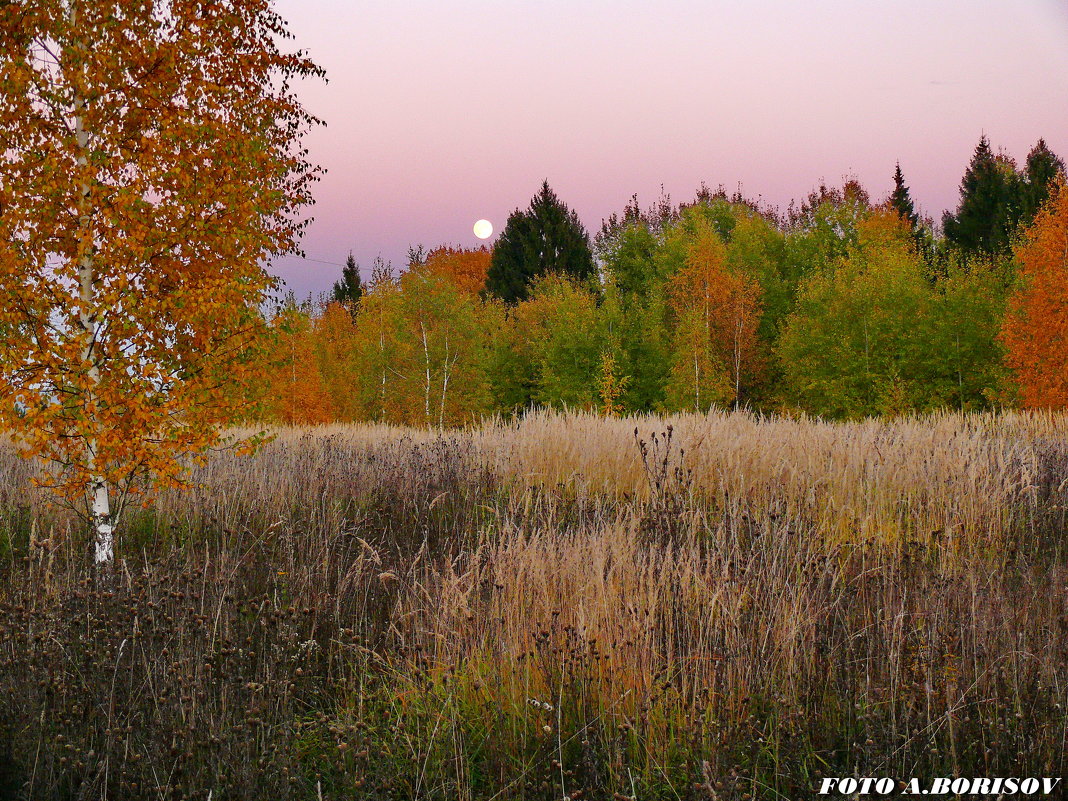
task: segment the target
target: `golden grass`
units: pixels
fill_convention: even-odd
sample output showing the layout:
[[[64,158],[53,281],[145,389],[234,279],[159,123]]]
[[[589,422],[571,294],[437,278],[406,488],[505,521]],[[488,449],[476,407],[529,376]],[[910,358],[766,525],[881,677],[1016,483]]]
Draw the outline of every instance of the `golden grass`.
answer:
[[[192,472],[194,491],[160,493],[146,513],[132,513],[120,551],[157,586],[167,587],[165,562],[200,577],[202,598],[223,631],[304,609],[307,632],[274,641],[262,627],[261,666],[245,680],[289,687],[308,641],[319,644],[327,726],[314,736],[298,727],[301,760],[316,759],[316,782],[329,775],[335,797],[522,798],[784,798],[809,793],[817,775],[990,775],[1025,765],[1036,775],[1064,772],[1068,695],[1068,576],[1063,553],[1068,476],[1068,417],[1053,414],[943,415],[841,424],[734,414],[616,419],[542,412],[462,431],[439,432],[370,425],[282,429],[253,459],[218,453]],[[31,546],[25,570],[12,566],[7,582],[14,597],[62,599],[85,579],[76,554],[46,577]],[[28,469],[0,458],[0,511],[24,498]],[[224,596],[243,592],[256,597],[256,617],[229,619]],[[190,664],[214,658],[204,644],[191,651]]]
[[[314,479],[304,467],[330,446],[362,451],[427,445],[442,441],[467,450],[498,479],[521,489],[561,488],[586,496],[605,495],[648,503],[656,493],[697,495],[731,519],[804,519],[833,542],[899,541],[903,538],[947,540],[953,547],[985,547],[999,544],[1006,528],[1037,507],[1043,494],[1064,492],[1059,472],[1068,425],[1067,416],[1044,413],[950,414],[848,423],[762,417],[744,412],[608,419],[591,414],[536,412],[515,423],[495,421],[463,433],[446,433],[381,425],[355,425],[276,429],[276,440],[255,460],[242,464],[229,457],[216,460],[195,476],[208,487],[274,502],[307,497]],[[638,438],[651,447],[650,460],[666,457],[669,468],[660,487],[656,486],[636,444]],[[298,448],[305,463],[295,463],[286,455]],[[668,428],[673,431],[670,446],[663,445]]]

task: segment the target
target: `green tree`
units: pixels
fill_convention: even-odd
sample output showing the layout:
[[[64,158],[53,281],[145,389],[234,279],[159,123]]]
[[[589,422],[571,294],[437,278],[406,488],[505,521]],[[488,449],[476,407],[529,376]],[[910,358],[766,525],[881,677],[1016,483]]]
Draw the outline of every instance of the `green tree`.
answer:
[[[350,251],[343,269],[341,279],[334,283],[331,295],[332,299],[352,310],[363,294],[363,284],[361,279],[359,266]]]
[[[633,297],[640,298],[646,296],[663,278],[658,269],[660,264],[655,258],[658,242],[656,238],[646,225],[640,222],[634,222],[621,229],[617,237],[613,240],[611,249],[602,254],[605,270],[610,280],[627,299]]]
[[[857,242],[857,227],[871,212],[870,196],[858,182],[851,180],[845,182],[841,189],[822,184],[817,191],[812,192],[799,208],[791,207],[787,212],[785,221],[784,265],[788,265],[784,275],[791,284],[796,286],[802,278],[813,271],[832,266]]]
[[[956,213],[946,212],[943,217],[943,229],[947,242],[966,256],[999,254],[1007,252],[1020,217],[1021,179],[1012,160],[1005,156],[992,153],[989,141],[984,134],[977,146],[960,185],[960,200]]]
[[[594,293],[567,277],[556,275],[546,275],[536,280],[530,290],[530,298],[515,308],[517,335],[528,344],[526,351],[536,377],[532,399],[537,403],[548,406],[589,409],[597,405],[597,381],[602,369],[602,360],[609,334]]]
[[[643,297],[633,298],[616,314],[612,314],[613,296],[608,294],[602,308],[617,332],[619,347],[618,367],[629,379],[622,397],[623,407],[630,412],[652,412],[662,407],[665,399],[666,371],[665,366],[669,363],[671,351],[667,325],[667,306],[663,290],[656,287]]]
[[[406,271],[400,280],[401,306],[409,347],[398,370],[403,379],[398,389],[403,400],[401,407],[408,412],[402,422],[443,427],[472,421],[488,410],[487,354],[485,340],[478,316],[478,301],[445,277],[434,273],[424,266]]]
[[[913,201],[910,194],[909,188],[905,183],[903,173],[898,162],[895,167],[894,180],[895,187],[889,198],[890,205],[909,226],[911,230],[915,232],[919,224],[919,217],[915,210]]]
[[[560,201],[545,181],[526,211],[515,210],[510,216],[495,246],[486,281],[486,292],[512,304],[527,297],[531,281],[544,274],[557,274],[583,280],[596,274],[588,235],[575,213]]]
[[[930,348],[930,327],[933,316],[934,297],[904,222],[892,211],[875,213],[859,225],[857,241],[833,268],[813,272],[802,282],[795,310],[787,320],[778,348],[789,399],[808,411],[837,418],[854,418],[930,406],[921,356]]]
[[[400,420],[403,410],[398,385],[405,377],[401,370],[406,355],[414,346],[404,322],[400,283],[389,264],[377,259],[372,269],[371,279],[359,305],[352,345],[352,359],[358,367],[353,376],[352,391],[355,396],[359,417],[365,420],[389,422]]]
[[[536,368],[534,364],[534,350],[528,336],[529,332],[520,325],[519,313],[524,304],[513,307],[496,298],[491,297],[483,300],[479,312],[482,328],[487,344],[487,379],[490,387],[491,411],[505,415],[512,415],[530,407],[534,402],[536,386]]]
[[[620,218],[613,215],[598,237],[598,252],[609,280],[604,307],[615,297],[622,310],[619,363],[630,378],[623,401],[629,411],[648,411],[663,407],[668,378],[665,366],[671,361],[672,333],[676,333],[685,315],[677,302],[670,312],[665,302],[670,286],[686,271],[694,248],[704,237],[713,236],[726,243],[725,264],[730,282],[744,277],[756,282],[763,302],[757,332],[760,353],[769,353],[781,322],[792,306],[798,268],[788,260],[784,238],[775,218],[740,196],[728,199],[722,191],[713,193],[702,186],[695,201],[676,210],[642,213],[633,199]],[[764,402],[769,396],[767,361],[761,357],[761,369],[753,370],[748,364],[741,381],[746,403]],[[719,358],[723,364],[735,361],[720,347]],[[850,188],[850,200],[863,194]]]
[[[1025,164],[1024,182],[1021,188],[1020,215],[1020,225],[1030,225],[1039,210],[1049,197],[1051,187],[1057,179],[1065,176],[1065,163],[1048,148],[1044,139],[1040,139],[1028,154]]]
[[[489,382],[490,342],[486,337],[479,301],[424,265],[410,269],[397,279],[386,265],[377,266],[358,312],[350,350],[354,367],[352,390],[357,398],[356,407],[361,418],[403,424],[445,427],[470,422],[489,410]]]
[[[909,188],[905,183],[903,173],[899,163],[895,165],[894,182],[895,186],[887,202],[909,226],[917,251],[928,263],[932,262],[934,255],[934,241],[929,224],[925,224],[916,211]]]
[[[686,360],[693,361],[696,370],[701,369],[699,354],[710,347],[717,363],[726,366],[731,381],[727,400],[741,401],[743,387],[748,390],[762,362],[757,334],[761,313],[761,287],[755,277],[746,269],[732,269],[728,263],[726,246],[714,220],[701,214],[695,218],[692,235],[688,240],[684,265],[670,277],[668,292],[677,325],[675,351],[678,356],[680,343]],[[694,373],[691,390],[699,409],[709,394],[701,391],[702,381],[700,373]]]
[[[950,408],[965,411],[979,410],[997,404],[1005,396],[1007,372],[1004,362],[1005,350],[998,337],[1004,319],[1014,268],[1004,260],[975,261],[963,267],[953,266],[939,283],[930,341],[919,355],[920,367],[933,403]]]
[[[735,396],[730,372],[717,352],[709,332],[703,311],[697,307],[686,309],[676,323],[668,374],[665,386],[665,400],[667,409],[673,411],[689,411],[704,413],[715,406],[728,404]]]
[[[726,264],[731,273],[747,275],[760,285],[761,311],[756,333],[759,340],[758,350],[762,355],[771,353],[785,319],[793,307],[797,284],[794,267],[786,259],[785,236],[763,216],[741,206],[736,206],[738,217],[726,247]],[[759,406],[771,400],[774,384],[781,372],[773,359],[768,360],[761,358],[761,369],[748,371],[745,396],[747,401]]]

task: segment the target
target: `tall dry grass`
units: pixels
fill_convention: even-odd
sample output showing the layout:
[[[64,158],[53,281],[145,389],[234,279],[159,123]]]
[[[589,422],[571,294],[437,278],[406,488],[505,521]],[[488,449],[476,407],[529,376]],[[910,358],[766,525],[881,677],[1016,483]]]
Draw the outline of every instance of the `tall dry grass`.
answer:
[[[14,700],[0,718],[10,744],[8,782],[16,798],[246,797],[325,798],[735,799],[808,797],[822,775],[1061,775],[1068,741],[1068,575],[1063,554],[1068,445],[1066,418],[1054,415],[942,416],[850,424],[759,418],[745,413],[618,420],[542,413],[469,431],[448,433],[368,426],[284,430],[252,460],[219,453],[193,472],[194,491],[164,493],[126,519],[118,569],[106,582],[92,575],[68,520],[26,490],[31,471],[8,456],[0,458],[0,518],[7,533],[0,577],[0,694]]]
[[[518,477],[527,485],[570,484],[591,492],[625,493],[644,499],[654,492],[634,440],[673,429],[671,460],[684,467],[692,481],[689,487],[732,517],[801,517],[822,531],[849,540],[939,532],[948,538],[961,537],[971,544],[998,539],[1007,526],[1035,513],[1051,494],[1062,494],[1068,473],[1065,448],[1066,418],[1049,414],[961,415],[956,414],[845,424],[803,419],[764,418],[745,413],[715,413],[705,416],[608,420],[588,415],[568,416],[540,414],[525,418],[514,431],[480,431],[482,450],[503,475]]]

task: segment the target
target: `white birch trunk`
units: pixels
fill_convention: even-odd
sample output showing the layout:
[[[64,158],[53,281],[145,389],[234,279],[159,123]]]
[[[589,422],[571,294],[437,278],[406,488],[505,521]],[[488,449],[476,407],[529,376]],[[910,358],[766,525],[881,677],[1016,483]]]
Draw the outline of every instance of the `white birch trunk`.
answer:
[[[81,305],[79,319],[83,340],[83,360],[90,361],[88,402],[100,381],[100,376],[95,353],[97,326],[92,310],[94,299],[94,268],[91,230],[85,235],[91,224],[88,203],[91,190],[86,173],[88,165],[88,136],[85,130],[83,112],[85,102],[77,87],[74,99],[74,118],[77,152],[76,160],[81,178],[78,201],[79,224],[83,232],[83,240],[88,240],[79,261],[79,294]],[[89,480],[87,491],[92,498],[91,517],[95,537],[94,560],[97,565],[106,565],[113,560],[114,531],[107,483],[103,476],[96,473],[97,438],[91,433],[86,442],[86,455]],[[72,1],[68,7],[68,16],[72,29],[78,25],[76,5]],[[94,427],[96,420],[90,420],[90,427]]]
[[[739,313],[736,321],[734,343],[734,368],[735,390],[736,393],[734,406],[736,411],[740,408],[740,378],[741,348],[741,337],[743,326],[743,319]]]
[[[699,358],[699,353],[695,346],[694,357],[694,370],[695,382],[694,386],[695,390],[695,412],[700,412],[700,381]]]
[[[380,332],[380,352],[382,367],[380,385],[380,396],[381,418],[385,422],[386,416],[387,376],[387,369],[385,339],[385,325],[384,314],[380,308],[379,314]]]
[[[424,351],[425,363],[425,380],[424,405],[425,421],[428,426],[431,420],[430,404],[431,392],[431,366],[426,329],[424,323],[420,320],[420,326]]]
[[[93,494],[93,504],[92,508],[95,531],[95,563],[99,565],[110,563],[113,559],[114,533],[110,511],[109,494],[106,482],[102,480],[97,480]]]
[[[446,335],[445,344],[445,357],[443,367],[443,373],[442,390],[439,409],[439,428],[444,428],[444,414],[450,373],[449,350],[449,341]]]

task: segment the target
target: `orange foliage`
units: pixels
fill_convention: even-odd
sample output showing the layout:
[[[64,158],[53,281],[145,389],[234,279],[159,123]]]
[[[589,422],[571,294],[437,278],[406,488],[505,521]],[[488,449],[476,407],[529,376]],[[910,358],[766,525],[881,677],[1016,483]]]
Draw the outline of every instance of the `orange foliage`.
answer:
[[[108,526],[107,487],[138,491],[148,476],[163,484],[180,484],[187,455],[221,443],[223,427],[244,415],[245,390],[262,380],[267,324],[258,310],[277,282],[261,266],[271,257],[294,251],[304,225],[298,216],[318,172],[305,160],[300,137],[317,122],[303,110],[290,84],[321,71],[302,56],[278,51],[284,25],[261,0],[231,0],[211,14],[196,3],[170,3],[164,15],[157,3],[115,3],[109,0],[3,4],[0,15],[0,118],[5,144],[0,171],[0,425],[11,430],[26,455],[41,457],[50,469],[44,480],[71,501],[90,493],[101,532]]]
[[[915,243],[909,223],[888,203],[874,209],[856,222],[856,229],[858,246],[866,250],[880,251],[908,249],[915,250]]]
[[[1011,298],[1001,339],[1007,348],[1007,362],[1015,374],[1024,407],[1068,408],[1068,188],[1062,180],[1014,251],[1022,273],[1023,285]]]
[[[490,250],[483,246],[476,249],[454,249],[450,247],[439,247],[428,254],[424,268],[428,273],[445,277],[462,291],[471,295],[478,295],[484,288],[492,254]]]
[[[758,282],[750,275],[727,268],[726,248],[716,232],[707,223],[701,223],[695,238],[689,247],[684,267],[671,278],[670,295],[673,308],[680,319],[688,315],[694,315],[693,321],[699,328],[721,363],[727,368],[730,378],[732,399],[738,402],[742,385],[758,371],[761,361],[757,333],[762,307],[762,291]]]
[[[336,301],[328,304],[314,321],[315,347],[323,385],[335,415],[335,420],[341,422],[355,422],[359,415],[359,404],[353,388],[355,335],[355,325],[352,314],[346,306]]]
[[[292,308],[284,311],[274,322],[279,331],[278,344],[278,361],[270,377],[268,388],[269,396],[265,401],[271,421],[291,425],[326,423],[334,420],[334,411],[321,374],[315,351],[315,330],[309,317],[301,311]]]

